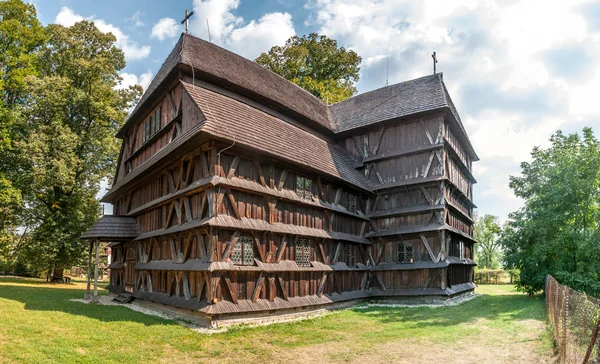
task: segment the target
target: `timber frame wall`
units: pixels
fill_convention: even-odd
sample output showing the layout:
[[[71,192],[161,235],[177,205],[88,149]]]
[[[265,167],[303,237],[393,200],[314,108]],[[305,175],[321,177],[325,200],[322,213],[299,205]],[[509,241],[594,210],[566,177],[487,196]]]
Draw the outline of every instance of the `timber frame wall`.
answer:
[[[448,113],[438,112],[373,125],[369,128],[346,132],[336,141],[354,161],[354,166],[375,188],[367,190],[333,177],[203,134],[182,144],[187,148],[173,149],[164,161],[152,164],[142,177],[132,178],[125,184],[126,177],[152,162],[152,158],[206,121],[204,114],[177,80],[149,107],[146,115],[125,135],[114,184],[123,183],[123,188],[111,199],[115,215],[135,217],[142,232],[135,240],[113,246],[110,289],[116,292],[127,291],[139,298],[197,311],[209,317],[315,306],[368,297],[403,296],[449,296],[473,289],[473,219],[471,159],[455,136],[456,123]],[[145,135],[144,122],[160,114],[160,126],[153,135]]]

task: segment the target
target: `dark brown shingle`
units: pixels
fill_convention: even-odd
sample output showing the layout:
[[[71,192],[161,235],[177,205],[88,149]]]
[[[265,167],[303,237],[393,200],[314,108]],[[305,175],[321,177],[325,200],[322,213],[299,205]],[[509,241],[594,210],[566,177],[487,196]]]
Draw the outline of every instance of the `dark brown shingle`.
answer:
[[[243,145],[286,160],[340,179],[366,190],[372,189],[367,179],[358,171],[353,166],[345,151],[340,146],[331,144],[324,140],[283,120],[235,99],[197,85],[182,82],[183,86],[206,116],[207,120],[202,126],[202,132]]]

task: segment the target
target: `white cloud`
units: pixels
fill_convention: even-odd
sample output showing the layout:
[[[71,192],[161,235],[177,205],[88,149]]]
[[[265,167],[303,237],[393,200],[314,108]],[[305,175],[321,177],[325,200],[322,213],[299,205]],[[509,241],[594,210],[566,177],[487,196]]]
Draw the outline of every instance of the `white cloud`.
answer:
[[[142,21],[142,16],[146,15],[139,10],[137,10],[130,18],[126,18],[125,20],[133,22],[134,26],[137,27],[142,27],[146,24]]]
[[[114,88],[119,89],[125,89],[136,84],[141,86],[145,90],[151,82],[153,76],[152,72],[149,70],[142,74],[138,77],[137,75],[130,73],[124,72],[118,73],[122,80],[119,85]]]
[[[161,40],[161,41],[167,38],[171,38],[175,37],[180,34],[181,30],[181,24],[177,22],[172,18],[162,18],[153,26],[152,31],[152,37]]]
[[[237,16],[233,13],[239,5],[239,0],[194,0],[194,16],[191,21],[190,28],[192,34],[208,40],[207,19],[210,27],[210,37],[212,42],[225,47],[249,59],[253,59],[261,53],[269,50],[272,46],[284,44],[287,39],[295,34],[291,15],[287,13],[274,12],[263,15],[260,19],[247,22],[241,17]]]
[[[99,30],[105,33],[112,33],[116,39],[115,45],[122,50],[127,61],[136,60],[145,58],[150,54],[151,48],[150,46],[140,46],[137,42],[133,41],[117,27],[102,20],[97,20],[92,17],[85,18],[82,16],[73,12],[69,7],[62,7],[55,19],[55,23],[68,27],[79,21],[86,19],[93,22]]]
[[[474,164],[474,172],[479,181],[474,198],[482,213],[494,213],[504,218],[521,203],[508,187],[509,175],[519,175],[521,161],[529,160],[532,148],[537,145],[547,148],[549,136],[559,128],[571,133],[581,129],[581,120],[592,120],[600,115],[600,110],[595,105],[600,83],[600,67],[585,72],[577,79],[569,78],[567,71],[575,66],[566,55],[561,54],[564,70],[557,71],[556,65],[549,64],[546,57],[564,47],[579,46],[591,54],[600,54],[600,32],[594,32],[585,20],[580,1],[540,0],[465,0],[449,1],[427,0],[420,2],[405,0],[312,0],[307,6],[309,13],[307,25],[317,28],[319,33],[330,36],[346,47],[356,50],[363,60],[358,88],[361,93],[384,85],[386,70],[386,60],[389,56],[389,81],[395,83],[432,73],[431,53],[436,50],[439,61],[437,70],[444,72],[444,79],[481,161]]]

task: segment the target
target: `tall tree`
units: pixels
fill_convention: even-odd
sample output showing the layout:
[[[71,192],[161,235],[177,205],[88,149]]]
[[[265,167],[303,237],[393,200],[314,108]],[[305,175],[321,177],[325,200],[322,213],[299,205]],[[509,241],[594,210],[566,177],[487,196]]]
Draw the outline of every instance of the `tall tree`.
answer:
[[[500,257],[501,253],[500,248],[499,236],[501,229],[498,221],[498,217],[487,214],[482,217],[476,219],[474,235],[478,242],[477,247],[477,260],[479,266],[491,269],[497,269],[501,266]]]
[[[126,118],[126,112],[142,91],[138,86],[123,90],[114,89],[120,79],[117,72],[125,67],[124,53],[115,46],[116,38],[111,34],[102,33],[91,22],[81,21],[68,28],[58,25],[48,25],[47,30],[49,38],[42,52],[38,76],[27,76],[27,99],[21,110],[27,126],[24,130],[22,140],[16,143],[20,152],[20,163],[26,173],[23,195],[35,225],[30,241],[24,248],[24,257],[43,266],[38,268],[53,269],[55,277],[61,277],[63,268],[79,262],[84,254],[86,244],[78,238],[98,217],[99,205],[95,197],[99,189],[100,181],[114,172],[118,150],[117,140],[114,136]]]
[[[510,178],[510,186],[516,195],[525,200],[523,208],[509,215],[510,219],[502,234],[501,242],[505,249],[506,262],[510,268],[520,268],[520,276],[516,286],[525,291],[531,293],[543,288],[545,275],[552,274],[562,283],[600,296],[600,145],[590,128],[584,128],[581,136],[577,134],[565,135],[559,131],[551,137],[551,147],[547,149],[533,148],[532,161],[521,163],[522,175]]]
[[[12,240],[12,233],[18,225],[23,223],[19,218],[22,205],[22,195],[19,187],[22,171],[15,158],[14,147],[14,141],[21,135],[24,124],[20,123],[17,107],[23,104],[26,95],[27,75],[37,75],[39,51],[47,38],[45,30],[38,20],[35,7],[31,4],[26,4],[19,0],[0,1],[0,249],[2,244]]]
[[[287,40],[285,46],[273,46],[269,52],[261,54],[255,61],[270,70],[278,74],[303,88],[325,102],[330,104],[338,102],[348,98],[355,94],[357,90],[353,84],[359,80],[359,74],[361,58],[356,52],[338,46],[337,41],[314,33],[302,37],[294,36]]]

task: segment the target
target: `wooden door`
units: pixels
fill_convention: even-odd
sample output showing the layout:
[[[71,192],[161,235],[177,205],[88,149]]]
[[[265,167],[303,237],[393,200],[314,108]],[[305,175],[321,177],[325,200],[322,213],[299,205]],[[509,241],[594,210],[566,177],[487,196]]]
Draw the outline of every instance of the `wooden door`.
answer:
[[[135,260],[135,256],[133,248],[128,248],[125,259],[125,290],[128,292],[134,292],[135,285],[134,272]]]

